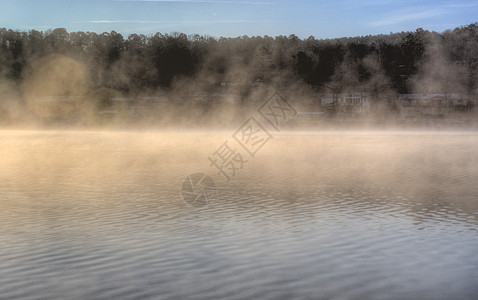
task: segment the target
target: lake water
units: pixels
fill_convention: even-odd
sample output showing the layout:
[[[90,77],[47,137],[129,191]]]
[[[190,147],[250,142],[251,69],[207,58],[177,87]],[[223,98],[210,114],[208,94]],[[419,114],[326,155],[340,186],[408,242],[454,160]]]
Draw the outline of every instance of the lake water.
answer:
[[[478,299],[478,134],[473,132],[279,132],[253,156],[243,155],[247,161],[228,183],[207,160],[225,141],[237,151],[242,151],[229,131],[207,132],[0,131],[0,298],[57,299],[215,299]],[[204,206],[192,206],[183,201],[180,194],[183,181],[190,173],[208,173],[216,184],[216,195]]]

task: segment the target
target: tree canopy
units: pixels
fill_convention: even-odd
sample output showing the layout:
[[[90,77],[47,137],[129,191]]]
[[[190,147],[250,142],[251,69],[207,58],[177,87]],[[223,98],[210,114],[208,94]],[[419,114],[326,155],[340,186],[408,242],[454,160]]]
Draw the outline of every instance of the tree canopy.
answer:
[[[42,32],[35,30],[23,32],[0,28],[0,79],[10,81],[20,86],[34,71],[35,63],[50,55],[64,55],[82,64],[90,75],[92,89],[106,88],[113,89],[125,94],[136,95],[146,90],[176,88],[181,80],[189,79],[206,86],[223,81],[242,82],[258,80],[284,83],[299,82],[319,92],[329,85],[339,90],[356,89],[378,92],[387,89],[400,93],[407,93],[419,90],[423,84],[431,85],[436,92],[471,92],[477,88],[478,56],[478,23],[439,33],[418,29],[414,32],[403,32],[394,34],[322,40],[312,37],[301,39],[294,35],[273,37],[265,36],[226,38],[216,38],[178,33],[166,34],[159,33],[149,36],[134,33],[126,38],[114,31],[100,34],[92,32],[68,32],[62,28]]]

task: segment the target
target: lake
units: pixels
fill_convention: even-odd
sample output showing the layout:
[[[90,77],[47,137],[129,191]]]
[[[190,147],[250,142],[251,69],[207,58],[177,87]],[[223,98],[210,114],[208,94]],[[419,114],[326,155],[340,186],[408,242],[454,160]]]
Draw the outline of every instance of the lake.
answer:
[[[0,130],[0,298],[57,299],[218,299],[478,299],[478,132],[353,131],[295,132],[276,132],[252,157],[233,137],[233,131],[40,131]],[[184,181],[193,173],[204,173],[214,181],[214,188],[206,203],[191,205],[183,200]],[[227,180],[210,161],[225,142],[236,154],[241,153],[241,167]]]

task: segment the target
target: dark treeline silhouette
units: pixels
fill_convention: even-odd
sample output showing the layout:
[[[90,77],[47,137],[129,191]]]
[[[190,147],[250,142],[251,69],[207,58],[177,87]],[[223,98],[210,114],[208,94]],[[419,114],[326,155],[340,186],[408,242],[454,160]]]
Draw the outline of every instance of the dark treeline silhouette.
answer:
[[[109,33],[77,32],[69,33],[62,28],[42,32],[34,30],[22,32],[1,28],[0,36],[0,100],[26,99],[33,94],[47,96],[77,96],[103,90],[109,91],[109,96],[122,95],[136,97],[180,90],[184,93],[213,90],[221,83],[259,82],[265,85],[285,87],[297,85],[315,93],[357,91],[373,93],[459,93],[470,94],[476,92],[478,81],[478,23],[439,33],[418,29],[414,32],[407,32],[362,37],[329,39],[323,40],[312,37],[301,39],[294,35],[271,37],[267,36],[226,38],[216,38],[178,33],[149,35],[133,34],[126,38],[113,31]],[[248,84],[236,90],[242,98],[250,94],[253,85]],[[51,81],[64,85],[82,86],[82,90],[48,87],[52,85]],[[64,65],[56,60],[48,66],[53,57],[62,57]],[[55,72],[61,74],[56,77],[47,75]],[[46,91],[38,92],[45,86]]]

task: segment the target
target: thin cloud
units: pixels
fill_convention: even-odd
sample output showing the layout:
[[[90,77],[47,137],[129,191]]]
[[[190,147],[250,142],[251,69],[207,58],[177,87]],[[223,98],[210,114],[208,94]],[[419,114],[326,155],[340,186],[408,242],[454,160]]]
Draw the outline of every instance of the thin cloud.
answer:
[[[395,25],[403,24],[408,21],[423,20],[459,12],[465,9],[469,9],[473,8],[478,7],[478,3],[460,3],[456,4],[452,3],[450,4],[446,4],[439,6],[437,6],[431,9],[426,9],[422,7],[416,7],[404,10],[394,11],[392,14],[384,16],[382,19],[372,22],[368,25],[375,27]]]
[[[265,2],[243,1],[233,1],[211,0],[115,0],[113,1],[120,2],[153,2],[174,3],[199,3],[220,4],[236,4],[255,5],[268,5],[277,4],[273,2]]]
[[[391,15],[387,16],[383,19],[370,23],[371,26],[376,27],[387,26],[399,24],[409,21],[421,20],[444,15],[450,13],[447,10],[439,8],[440,9],[433,9],[425,11],[417,12],[411,12],[397,11]]]
[[[458,4],[452,3],[454,4],[450,4],[446,5],[446,7],[453,8],[463,8],[478,7],[478,3],[464,3]]]

